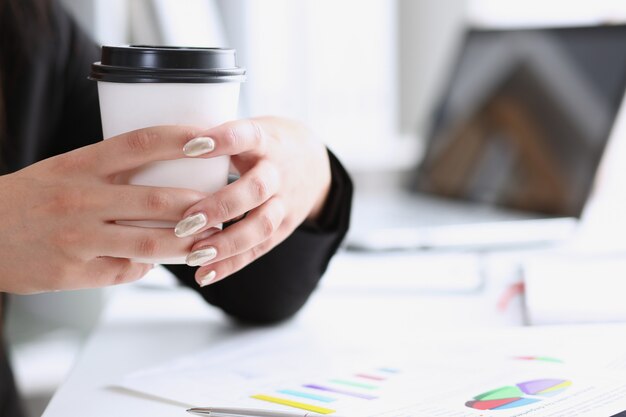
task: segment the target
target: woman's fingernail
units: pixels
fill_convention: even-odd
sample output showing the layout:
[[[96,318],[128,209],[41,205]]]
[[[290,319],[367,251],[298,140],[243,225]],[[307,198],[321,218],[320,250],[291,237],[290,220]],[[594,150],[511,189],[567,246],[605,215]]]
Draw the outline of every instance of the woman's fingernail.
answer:
[[[199,156],[213,151],[215,147],[215,143],[213,139],[209,137],[198,137],[191,140],[185,144],[183,148],[183,152],[186,156],[193,157]]]
[[[175,228],[174,232],[177,237],[186,237],[191,235],[197,232],[207,225],[207,217],[202,213],[198,213],[193,215],[189,216],[182,220],[178,222]]]
[[[208,248],[199,249],[192,252],[187,256],[186,260],[187,266],[200,266],[205,264],[213,259],[217,256],[217,252],[216,248],[212,247],[206,247]]]
[[[199,278],[199,283],[200,287],[204,287],[207,286],[212,283],[215,282],[216,276],[216,272],[213,270],[200,277]]]

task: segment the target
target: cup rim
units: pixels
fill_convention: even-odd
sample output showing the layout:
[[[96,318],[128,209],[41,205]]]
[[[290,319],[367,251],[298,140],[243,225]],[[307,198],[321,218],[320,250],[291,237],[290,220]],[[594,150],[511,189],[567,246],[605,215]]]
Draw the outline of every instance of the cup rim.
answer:
[[[169,46],[129,45],[127,46],[103,46],[101,60],[92,64],[89,79],[99,81],[125,83],[201,83],[244,82],[246,70],[238,66],[236,60],[236,50],[229,48],[217,48]]]

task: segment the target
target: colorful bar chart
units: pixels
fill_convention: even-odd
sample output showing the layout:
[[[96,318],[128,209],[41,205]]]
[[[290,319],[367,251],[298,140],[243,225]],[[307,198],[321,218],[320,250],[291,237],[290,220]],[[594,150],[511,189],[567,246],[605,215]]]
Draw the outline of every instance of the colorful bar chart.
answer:
[[[329,407],[336,405],[338,409],[342,400],[367,401],[379,399],[379,392],[387,380],[400,371],[392,368],[379,368],[366,372],[358,372],[346,377],[329,378],[318,382],[304,383],[297,386],[276,389],[274,393],[261,393],[250,396],[252,399],[318,413],[326,415],[335,413],[337,409]]]

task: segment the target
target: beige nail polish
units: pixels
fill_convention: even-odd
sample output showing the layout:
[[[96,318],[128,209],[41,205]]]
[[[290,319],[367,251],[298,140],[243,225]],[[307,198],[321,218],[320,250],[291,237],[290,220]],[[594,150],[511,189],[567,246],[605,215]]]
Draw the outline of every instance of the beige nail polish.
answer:
[[[184,237],[189,236],[197,232],[207,225],[207,217],[202,213],[198,213],[187,217],[179,222],[175,227],[174,233],[178,237]]]
[[[199,156],[213,151],[215,147],[215,143],[213,139],[209,137],[199,137],[191,140],[185,144],[183,148],[183,152],[186,156],[193,157]]]
[[[200,287],[204,287],[207,286],[215,281],[216,277],[216,273],[215,271],[211,271],[206,274],[200,277],[199,279],[199,283]]]
[[[208,247],[206,248],[199,249],[192,252],[187,256],[186,261],[187,265],[192,266],[200,266],[205,264],[213,259],[217,256],[217,250],[213,247]]]

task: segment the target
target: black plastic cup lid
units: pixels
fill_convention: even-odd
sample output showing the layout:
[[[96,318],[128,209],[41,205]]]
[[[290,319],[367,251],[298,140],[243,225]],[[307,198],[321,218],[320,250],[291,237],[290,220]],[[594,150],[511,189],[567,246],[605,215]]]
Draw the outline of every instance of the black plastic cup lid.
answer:
[[[132,45],[128,46],[102,46],[101,61],[92,64],[90,79],[99,81],[123,83],[206,83],[241,82],[245,80],[245,69],[237,66],[235,49],[156,46]]]

